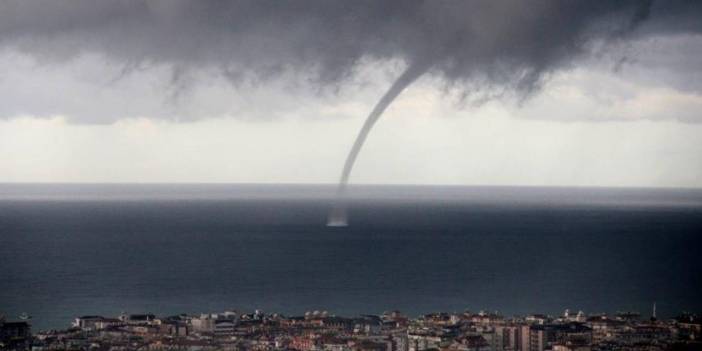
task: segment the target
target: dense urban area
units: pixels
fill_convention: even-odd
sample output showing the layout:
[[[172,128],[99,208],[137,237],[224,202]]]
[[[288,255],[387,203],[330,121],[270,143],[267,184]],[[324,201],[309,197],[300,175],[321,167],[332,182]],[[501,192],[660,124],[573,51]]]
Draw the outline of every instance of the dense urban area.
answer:
[[[356,351],[467,351],[490,350],[518,351],[658,350],[700,350],[701,319],[696,315],[685,313],[670,320],[656,320],[655,313],[649,318],[630,312],[611,315],[586,315],[582,312],[572,313],[566,310],[561,316],[531,315],[523,317],[505,317],[495,313],[434,313],[411,319],[396,311],[386,312],[381,315],[364,315],[352,318],[336,316],[324,311],[307,312],[302,316],[287,317],[279,314],[267,314],[260,311],[245,313],[231,311],[193,316],[183,314],[174,316],[158,317],[152,314],[123,314],[116,317],[84,316],[76,318],[69,329],[32,332],[30,319],[14,321],[0,317],[0,350],[243,350]]]

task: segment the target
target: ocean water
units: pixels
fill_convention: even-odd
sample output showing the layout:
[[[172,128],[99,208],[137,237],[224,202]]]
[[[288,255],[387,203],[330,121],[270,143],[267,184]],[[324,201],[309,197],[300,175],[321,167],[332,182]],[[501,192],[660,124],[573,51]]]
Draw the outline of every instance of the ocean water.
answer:
[[[350,227],[329,229],[325,224],[334,188],[330,186],[252,185],[34,185],[0,184],[0,313],[12,319],[24,312],[33,316],[34,329],[65,328],[78,315],[149,312],[160,314],[212,312],[234,309],[301,314],[309,310],[324,310],[344,316],[398,309],[412,316],[433,311],[490,310],[507,314],[560,313],[567,308],[592,313],[628,310],[648,315],[655,301],[660,315],[671,316],[683,311],[702,311],[702,191],[686,189],[648,189],[368,186],[351,188]]]

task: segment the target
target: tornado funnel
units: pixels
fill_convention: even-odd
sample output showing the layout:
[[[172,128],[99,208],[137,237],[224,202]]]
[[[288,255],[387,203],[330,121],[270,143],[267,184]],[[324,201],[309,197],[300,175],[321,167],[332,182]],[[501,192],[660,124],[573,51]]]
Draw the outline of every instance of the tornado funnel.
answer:
[[[429,61],[418,61],[409,64],[405,70],[395,81],[377,103],[366,119],[354,142],[354,143],[346,158],[336,193],[334,203],[328,217],[327,226],[332,227],[344,227],[348,225],[347,201],[347,188],[349,177],[359,153],[364,143],[373,127],[386,109],[399,95],[406,88],[419,77],[425,73],[430,66]]]

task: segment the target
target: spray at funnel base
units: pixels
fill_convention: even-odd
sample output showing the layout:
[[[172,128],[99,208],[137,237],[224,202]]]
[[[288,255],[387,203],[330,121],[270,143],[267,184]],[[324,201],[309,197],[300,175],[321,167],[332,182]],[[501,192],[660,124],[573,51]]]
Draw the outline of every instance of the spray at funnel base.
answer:
[[[426,72],[430,65],[430,61],[418,61],[410,64],[381,98],[375,106],[365,121],[355,140],[353,145],[346,159],[339,183],[337,189],[336,198],[328,217],[327,226],[332,227],[343,227],[348,226],[348,219],[346,203],[346,190],[350,174],[357,157],[372,128],[385,110],[400,93],[419,77]]]
[[[339,206],[335,204],[330,213],[328,217],[327,226],[330,227],[344,227],[348,226],[347,212],[345,206]]]

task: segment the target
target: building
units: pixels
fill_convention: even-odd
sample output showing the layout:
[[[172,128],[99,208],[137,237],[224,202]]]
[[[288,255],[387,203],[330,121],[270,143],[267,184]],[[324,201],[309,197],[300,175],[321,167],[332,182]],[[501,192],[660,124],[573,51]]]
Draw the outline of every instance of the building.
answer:
[[[569,323],[565,324],[542,324],[532,325],[529,329],[529,351],[543,351],[551,348],[557,344],[562,346],[567,345],[589,345],[592,341],[592,329],[580,323]]]
[[[0,318],[0,350],[16,351],[23,350],[29,350],[31,346],[32,337],[30,324],[26,322],[6,322],[4,318]]]
[[[78,328],[84,330],[94,330],[98,329],[96,324],[103,322],[104,318],[102,316],[92,315],[82,316],[75,319],[73,323],[72,322],[73,327]]]

